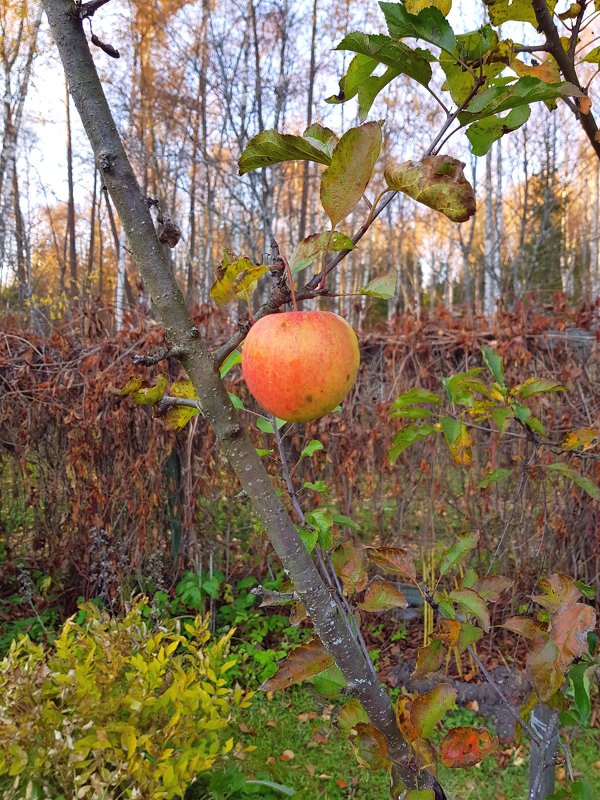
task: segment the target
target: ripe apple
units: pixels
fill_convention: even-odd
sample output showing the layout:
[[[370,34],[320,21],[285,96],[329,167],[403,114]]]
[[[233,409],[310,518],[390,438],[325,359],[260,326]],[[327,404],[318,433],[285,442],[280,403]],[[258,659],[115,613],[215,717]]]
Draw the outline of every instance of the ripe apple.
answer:
[[[344,399],[354,382],[359,366],[359,349],[356,335],[350,325],[341,317],[329,311],[296,311],[268,315],[257,321],[250,329],[242,349],[242,368],[245,381],[252,395],[268,412],[288,421],[305,422],[319,418],[332,410]]]

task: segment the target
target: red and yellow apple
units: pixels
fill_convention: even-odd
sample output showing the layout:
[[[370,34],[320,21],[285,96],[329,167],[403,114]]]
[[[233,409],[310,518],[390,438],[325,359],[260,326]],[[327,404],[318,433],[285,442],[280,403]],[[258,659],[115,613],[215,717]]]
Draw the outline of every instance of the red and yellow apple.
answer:
[[[346,396],[354,382],[359,366],[359,350],[357,338],[352,328],[341,316],[327,311],[295,311],[268,315],[257,321],[251,328],[245,340],[242,352],[242,368],[245,381],[253,397],[269,412],[288,421],[305,422],[319,418],[334,409]]]

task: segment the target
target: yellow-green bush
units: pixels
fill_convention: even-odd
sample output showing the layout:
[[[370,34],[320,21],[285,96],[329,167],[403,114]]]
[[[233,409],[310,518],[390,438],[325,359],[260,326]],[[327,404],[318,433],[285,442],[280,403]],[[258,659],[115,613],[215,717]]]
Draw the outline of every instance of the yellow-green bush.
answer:
[[[248,707],[251,694],[228,684],[227,671],[236,661],[227,658],[231,634],[212,642],[206,620],[199,617],[192,621],[172,620],[156,628],[148,623],[148,601],[140,600],[123,619],[112,618],[90,604],[82,607],[86,621],[80,624],[71,617],[50,649],[33,643],[26,637],[14,642],[0,666],[0,794],[7,800],[24,797],[105,800],[136,798],[147,800],[180,797],[197,774],[208,769],[234,746],[228,727],[232,707]]]

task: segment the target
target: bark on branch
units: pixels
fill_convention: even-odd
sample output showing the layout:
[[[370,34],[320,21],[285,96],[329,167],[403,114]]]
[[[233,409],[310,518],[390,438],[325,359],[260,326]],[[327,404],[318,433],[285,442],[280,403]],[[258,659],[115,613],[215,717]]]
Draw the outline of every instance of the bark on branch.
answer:
[[[338,665],[364,707],[371,721],[387,738],[390,756],[407,787],[434,788],[436,800],[445,800],[443,790],[429,773],[419,771],[408,746],[399,733],[390,699],[379,682],[373,678],[364,655],[356,644],[347,619],[332,598],[299,536],[231,402],[220,378],[217,365],[206,344],[195,327],[169,265],[165,261],[147,205],[126,154],[96,71],[77,6],[68,0],[42,0],[74,100],[89,139],[105,185],[119,214],[133,254],[163,323],[170,346],[183,352],[181,361],[198,394],[200,407],[213,428],[220,443],[307,611],[318,635]]]

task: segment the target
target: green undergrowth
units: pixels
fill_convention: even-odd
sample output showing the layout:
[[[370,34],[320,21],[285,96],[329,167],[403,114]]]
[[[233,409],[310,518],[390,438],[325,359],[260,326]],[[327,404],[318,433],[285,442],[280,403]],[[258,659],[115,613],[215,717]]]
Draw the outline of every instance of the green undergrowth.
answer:
[[[233,760],[246,775],[266,777],[275,782],[295,789],[295,800],[349,800],[383,800],[388,796],[386,771],[372,772],[359,768],[348,741],[336,728],[334,723],[339,705],[331,705],[306,687],[299,687],[267,696],[258,693],[251,706],[236,719],[243,745],[252,749],[238,751]],[[439,779],[449,798],[455,800],[524,800],[527,796],[528,750],[524,747],[519,748],[505,747],[498,756],[490,756],[478,766],[470,769],[439,769]],[[600,759],[600,745],[589,733],[583,733],[572,746],[573,769],[591,782],[593,797],[600,797],[600,768],[594,764]],[[485,725],[485,721],[466,709],[457,709],[447,715],[442,731],[460,725]],[[565,773],[559,766],[559,778]]]

